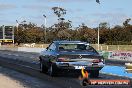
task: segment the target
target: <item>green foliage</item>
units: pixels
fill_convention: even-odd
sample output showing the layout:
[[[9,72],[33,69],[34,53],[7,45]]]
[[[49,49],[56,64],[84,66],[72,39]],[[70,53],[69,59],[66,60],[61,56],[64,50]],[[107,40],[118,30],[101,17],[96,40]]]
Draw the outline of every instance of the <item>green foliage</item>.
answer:
[[[97,43],[97,28],[90,28],[84,24],[82,24],[78,27],[74,29],[71,28],[71,22],[67,21],[63,21],[63,22],[55,24],[52,26],[48,28],[45,29],[47,29],[46,32],[47,41],[46,42],[48,43],[54,40],[59,39],[77,40],[88,41],[93,44]],[[128,45],[132,44],[132,25],[130,25],[126,27],[117,25],[118,26],[112,27],[114,28],[100,27],[100,42],[101,44],[116,45],[124,45],[122,44]],[[27,25],[23,27],[22,25],[24,24],[19,25],[18,30],[18,32],[16,26],[15,28],[15,42],[26,43],[34,43],[32,42],[39,43],[44,43],[45,35],[44,31],[46,30],[42,27],[36,27],[38,26],[34,24],[30,22],[31,23],[23,23]],[[60,26],[61,24],[61,28]],[[55,26],[56,25],[58,26]]]
[[[131,42],[123,41],[107,41],[106,44],[109,45],[132,45],[132,43]]]
[[[25,21],[23,21],[20,23],[18,29],[16,26],[15,29],[15,42],[20,43],[44,43],[45,37],[45,30],[46,32],[46,43],[50,43],[52,41],[57,39],[73,40],[77,40],[88,41],[91,43],[96,44],[97,42],[97,37],[98,29],[99,27],[100,35],[100,44],[118,45],[123,45],[123,44],[127,45],[132,44],[132,25],[130,24],[129,23],[131,19],[127,19],[124,21],[122,26],[116,25],[115,27],[111,28],[110,29],[109,23],[105,22],[100,23],[98,28],[90,28],[86,25],[83,23],[77,27],[76,28],[72,28],[72,21],[69,20],[67,21],[61,16],[66,15],[66,10],[62,8],[58,7],[54,7],[51,9],[55,12],[54,13],[58,18],[58,22],[54,24],[50,27],[49,28],[39,27],[35,24],[30,22],[28,23]]]
[[[62,17],[61,16],[66,14],[66,10],[60,7],[53,7],[52,10],[54,11],[55,15],[57,15],[58,17]]]

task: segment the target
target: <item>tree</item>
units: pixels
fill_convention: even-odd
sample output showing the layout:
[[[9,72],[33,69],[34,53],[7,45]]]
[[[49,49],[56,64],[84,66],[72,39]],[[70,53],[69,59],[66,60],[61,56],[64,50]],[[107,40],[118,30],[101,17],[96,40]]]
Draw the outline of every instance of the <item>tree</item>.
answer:
[[[66,13],[66,10],[60,7],[53,7],[52,9],[54,12],[58,17],[59,18],[63,15],[67,14]]]
[[[126,27],[127,27],[131,24],[128,23],[132,20],[130,18],[126,19],[123,23],[123,26]]]
[[[52,26],[51,25],[52,31],[55,35],[56,33],[56,37],[60,39],[64,38],[62,39],[67,38],[69,39],[71,36],[68,32],[68,30],[72,27],[71,22],[70,20],[66,21],[65,22],[65,18],[61,16],[64,16],[66,14],[66,10],[60,7],[53,7],[52,10],[53,10],[55,15],[57,15],[58,19],[58,23],[57,23]]]
[[[98,0],[95,1],[100,4],[100,1]]]
[[[83,23],[80,25],[78,26],[80,27],[75,28],[77,29],[73,31],[75,32],[73,37],[78,40],[87,41],[91,43],[95,43],[96,41],[96,31],[95,30],[90,28],[86,25]]]
[[[109,29],[109,23],[105,22],[103,22],[99,24],[99,28],[102,29]]]

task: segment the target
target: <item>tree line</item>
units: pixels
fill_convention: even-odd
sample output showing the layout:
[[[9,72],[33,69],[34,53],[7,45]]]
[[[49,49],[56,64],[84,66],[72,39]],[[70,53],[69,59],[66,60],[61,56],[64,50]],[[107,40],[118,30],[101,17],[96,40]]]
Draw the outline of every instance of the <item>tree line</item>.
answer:
[[[103,22],[99,24],[99,27],[95,28],[91,28],[86,25],[85,24],[85,23],[80,24],[78,27],[74,28],[72,26],[72,21],[68,20],[65,19],[63,15],[66,15],[66,10],[60,7],[53,7],[52,9],[54,13],[58,18],[58,22],[49,27],[45,27],[45,25],[43,25],[40,27],[36,26],[38,25],[31,22],[27,23],[26,21],[22,21],[17,28],[16,26],[15,29],[15,42],[18,43],[49,43],[54,40],[76,40],[87,41],[93,44],[96,44],[97,42],[98,30],[99,28],[100,36],[100,44],[109,44],[113,45],[118,44],[118,45],[125,44],[132,44],[132,25],[130,24],[129,23],[131,19],[129,18],[125,20],[122,24],[123,25],[117,25],[111,28],[107,22]]]

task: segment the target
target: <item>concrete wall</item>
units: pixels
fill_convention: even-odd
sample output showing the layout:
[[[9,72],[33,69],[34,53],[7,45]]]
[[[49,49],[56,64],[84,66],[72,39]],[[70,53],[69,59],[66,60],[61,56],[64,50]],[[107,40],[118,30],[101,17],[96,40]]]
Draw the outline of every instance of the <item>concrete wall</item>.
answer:
[[[14,51],[18,51],[18,48],[14,47],[13,48],[11,47],[0,47],[0,50],[7,50]]]
[[[36,48],[24,47],[18,47],[18,51],[30,52],[34,52],[39,53],[43,50],[45,50],[45,48]]]
[[[30,52],[40,53],[42,50],[45,50],[45,48],[37,48],[33,47],[35,48],[29,47],[7,47],[3,46],[5,47],[0,47],[0,50],[4,50],[17,51]]]
[[[107,59],[112,59],[119,60],[128,61],[132,61],[132,52],[131,51],[127,52],[126,50],[126,52],[120,51],[108,51],[110,52],[102,51],[97,51]],[[35,48],[27,47],[15,47],[17,48],[13,47],[15,48],[5,47],[0,47],[0,50],[6,50],[17,51],[30,52],[40,53],[42,50],[45,50],[45,48],[37,48],[33,47]]]

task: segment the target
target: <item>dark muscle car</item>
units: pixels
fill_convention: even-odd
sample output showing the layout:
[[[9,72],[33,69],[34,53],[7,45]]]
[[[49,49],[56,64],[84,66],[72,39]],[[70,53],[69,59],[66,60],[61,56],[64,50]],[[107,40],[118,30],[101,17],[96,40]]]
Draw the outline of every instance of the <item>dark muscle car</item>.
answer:
[[[39,57],[40,61],[40,68],[42,72],[47,72],[50,74],[48,75],[55,76],[57,74],[59,74],[59,71],[70,70],[81,70],[83,68],[90,73],[90,76],[97,77],[99,76],[99,71],[103,68],[105,64],[104,65],[104,60],[103,56],[99,55],[99,54],[93,47],[88,44],[90,43],[79,41],[53,41],[46,49],[41,52]]]

